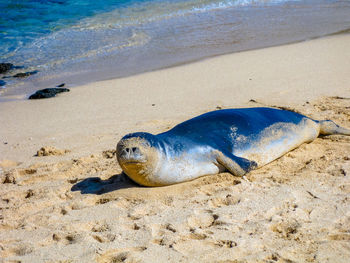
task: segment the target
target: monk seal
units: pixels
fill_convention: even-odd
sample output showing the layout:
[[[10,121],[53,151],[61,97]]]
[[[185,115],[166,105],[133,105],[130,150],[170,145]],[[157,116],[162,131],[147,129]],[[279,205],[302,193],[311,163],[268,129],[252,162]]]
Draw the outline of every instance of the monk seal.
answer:
[[[320,135],[326,135],[337,134],[350,135],[350,130],[341,127],[329,120],[318,121],[294,112],[272,108],[260,108],[225,109],[206,113],[179,124],[166,132],[155,135],[143,132],[132,133],[123,137],[117,145],[117,159],[124,172],[135,182],[144,186],[164,186],[192,180],[205,175],[216,174],[226,170],[236,176],[242,176],[251,170],[265,165],[304,143],[309,143]]]

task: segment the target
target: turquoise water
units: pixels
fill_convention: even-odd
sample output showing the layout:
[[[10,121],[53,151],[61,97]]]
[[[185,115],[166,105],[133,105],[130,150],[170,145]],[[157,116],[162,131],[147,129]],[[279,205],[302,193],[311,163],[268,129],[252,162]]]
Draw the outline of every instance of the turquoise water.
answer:
[[[21,1],[5,0],[0,0],[0,6],[1,14],[0,19],[1,47],[1,55],[4,56],[37,39],[48,35],[61,29],[66,28],[75,24],[80,20],[103,12],[107,12],[113,9],[125,7],[135,1],[115,0],[96,1],[90,0],[38,0],[25,0]]]
[[[0,0],[0,7],[1,12],[0,21],[0,31],[1,35],[0,50],[0,57],[3,59],[15,54],[21,48],[29,44],[46,37],[55,32],[69,28],[84,30],[95,28],[114,27],[118,28],[157,20],[166,19],[177,16],[182,16],[191,13],[197,13],[217,9],[223,9],[231,6],[258,5],[260,1],[238,0],[214,1],[216,0],[192,0],[188,1],[174,0],[170,1],[162,0],[106,0],[102,1],[86,0],[25,0],[21,1],[5,0]],[[285,2],[276,0],[272,1],[261,1],[262,4]],[[90,20],[83,20],[88,18],[93,18]]]
[[[64,82],[72,86],[92,81],[125,76],[175,65],[215,55],[292,42],[322,36],[350,28],[350,1],[310,0],[306,1],[260,0],[108,0],[101,1],[83,0],[24,0],[20,1],[0,0],[0,62],[10,62],[25,69],[16,69],[5,76],[10,76],[18,72],[38,70],[38,74],[19,80],[10,77],[2,80],[7,83],[3,88],[3,94],[28,94],[38,88],[47,87]]]

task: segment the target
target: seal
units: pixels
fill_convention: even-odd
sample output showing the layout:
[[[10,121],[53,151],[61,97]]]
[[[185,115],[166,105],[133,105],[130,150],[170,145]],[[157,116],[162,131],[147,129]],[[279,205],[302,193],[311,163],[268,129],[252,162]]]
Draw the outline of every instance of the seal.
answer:
[[[144,186],[164,186],[188,181],[203,176],[227,171],[236,176],[242,176],[252,170],[263,166],[280,157],[304,143],[309,143],[320,135],[330,135],[335,134],[350,135],[350,130],[339,126],[331,120],[319,121],[291,111],[269,108],[242,108],[240,109],[226,109],[206,113],[179,124],[169,131],[155,135],[143,132],[132,133],[123,137],[117,145],[117,159],[124,172],[135,182]]]

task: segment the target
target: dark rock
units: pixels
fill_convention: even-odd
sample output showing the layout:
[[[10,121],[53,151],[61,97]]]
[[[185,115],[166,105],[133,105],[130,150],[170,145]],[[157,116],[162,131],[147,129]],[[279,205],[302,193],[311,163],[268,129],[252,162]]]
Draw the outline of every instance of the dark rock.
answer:
[[[59,87],[64,87],[65,85],[65,83],[62,83],[62,84],[55,86],[57,87],[61,88]]]
[[[36,92],[29,97],[29,99],[39,99],[55,97],[58,93],[65,92],[69,92],[70,90],[66,88],[46,88],[48,89],[44,89],[36,91]]]
[[[6,84],[6,82],[2,80],[0,80],[0,86],[5,86]]]
[[[30,71],[32,72],[18,73],[13,76],[15,78],[22,78],[27,77],[31,75],[37,74],[39,72],[37,71]]]
[[[9,63],[0,63],[0,73],[4,73],[8,71],[13,68],[13,64]]]
[[[18,73],[16,74],[12,77],[17,78],[22,78],[30,75],[27,73]]]

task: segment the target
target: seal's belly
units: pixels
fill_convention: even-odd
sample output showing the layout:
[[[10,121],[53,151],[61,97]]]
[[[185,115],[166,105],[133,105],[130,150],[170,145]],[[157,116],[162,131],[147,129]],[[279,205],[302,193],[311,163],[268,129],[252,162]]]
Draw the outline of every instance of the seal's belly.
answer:
[[[217,164],[213,158],[212,151],[211,147],[196,147],[187,151],[180,155],[176,156],[168,155],[167,159],[162,161],[162,165],[159,170],[155,178],[165,184],[171,184],[178,183],[191,180],[207,175],[216,174],[220,172],[224,171],[224,169],[221,165]]]
[[[296,148],[300,145],[304,143],[313,141],[319,135],[319,125],[315,122],[305,117],[299,124],[287,123],[276,123],[264,129],[257,136],[245,138],[245,143],[233,142],[233,154],[239,157],[242,157],[256,162],[259,168],[260,167],[280,157],[286,153]]]

